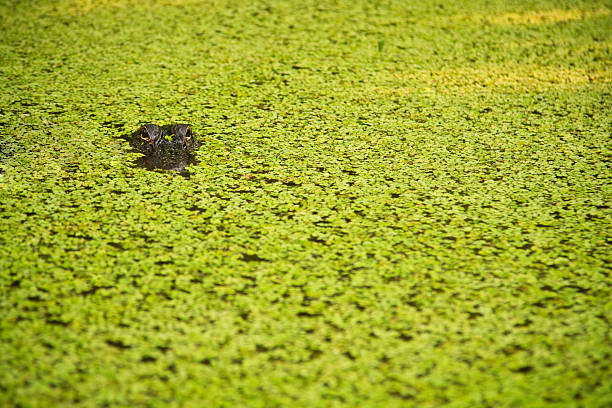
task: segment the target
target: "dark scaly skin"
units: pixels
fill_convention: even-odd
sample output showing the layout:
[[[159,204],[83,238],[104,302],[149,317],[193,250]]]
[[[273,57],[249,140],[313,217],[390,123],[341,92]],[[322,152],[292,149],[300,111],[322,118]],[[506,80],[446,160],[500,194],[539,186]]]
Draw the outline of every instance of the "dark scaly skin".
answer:
[[[176,124],[160,126],[153,124],[146,124],[141,127],[129,137],[130,144],[138,151],[144,154],[145,156],[137,160],[137,163],[148,169],[152,169],[175,170],[183,173],[189,164],[196,162],[191,153],[200,145],[195,135],[188,124]]]
[[[170,136],[170,142],[174,149],[182,149],[186,150],[191,151],[198,147],[198,142],[196,137],[191,128],[188,124],[176,124],[172,125],[166,125],[162,126],[161,130],[164,137]]]
[[[162,130],[159,126],[152,124],[145,124],[132,134],[129,140],[132,146],[137,150],[145,154],[152,154],[159,149],[162,144],[164,144],[164,139]]]

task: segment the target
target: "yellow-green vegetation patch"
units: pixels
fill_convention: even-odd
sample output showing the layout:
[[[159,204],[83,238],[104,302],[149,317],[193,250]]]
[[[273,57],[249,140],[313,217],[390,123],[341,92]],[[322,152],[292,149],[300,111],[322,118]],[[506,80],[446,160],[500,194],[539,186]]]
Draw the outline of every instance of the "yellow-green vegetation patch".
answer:
[[[578,8],[562,9],[538,10],[532,10],[521,12],[511,12],[488,16],[486,21],[492,24],[506,25],[529,24],[555,24],[568,22],[578,20],[599,17],[609,17],[611,13],[608,8],[600,6],[599,8],[583,9]]]
[[[409,95],[413,93],[415,86],[425,86],[431,88],[440,93],[454,93],[499,92],[508,91],[517,92],[559,90],[563,89],[574,90],[586,86],[591,86],[600,84],[608,86],[612,80],[609,69],[588,71],[584,69],[576,68],[571,69],[556,67],[546,67],[511,64],[506,65],[494,64],[486,64],[479,66],[472,66],[448,69],[442,69],[438,71],[414,70],[408,70],[391,74],[388,81],[397,81],[399,87],[385,86],[377,87],[376,91],[385,94],[402,94]]]
[[[243,1],[3,1],[0,8],[0,407],[82,406],[305,407],[607,407],[612,405],[611,197],[612,5],[605,1]],[[190,123],[201,144],[188,178],[171,171],[149,171],[136,165],[140,157],[122,137],[145,123]]]

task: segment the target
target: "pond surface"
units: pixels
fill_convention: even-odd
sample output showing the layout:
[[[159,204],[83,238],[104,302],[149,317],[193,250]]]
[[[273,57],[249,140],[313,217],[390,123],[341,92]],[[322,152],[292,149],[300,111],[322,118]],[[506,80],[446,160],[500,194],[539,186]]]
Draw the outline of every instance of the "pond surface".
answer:
[[[608,406],[610,401],[610,251],[611,15],[609,3],[594,1],[539,2],[469,1],[446,2],[364,1],[104,1],[61,0],[32,2],[10,1],[0,4],[0,406],[312,406],[414,407]],[[146,170],[156,166],[121,139],[144,123],[188,123],[203,146],[178,162],[188,172]]]

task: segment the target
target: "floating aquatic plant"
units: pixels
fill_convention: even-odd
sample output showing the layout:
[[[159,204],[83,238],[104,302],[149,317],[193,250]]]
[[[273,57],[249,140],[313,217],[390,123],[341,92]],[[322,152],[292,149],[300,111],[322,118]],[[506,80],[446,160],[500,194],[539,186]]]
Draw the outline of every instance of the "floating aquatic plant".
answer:
[[[440,2],[370,1],[83,1],[10,1],[0,4],[0,343],[0,406],[300,406],[419,407],[610,406],[610,178],[611,45],[610,4],[602,1],[531,2],[475,1]],[[188,120],[202,145],[189,167],[190,178],[132,165],[143,157],[120,138],[146,123],[181,123]]]

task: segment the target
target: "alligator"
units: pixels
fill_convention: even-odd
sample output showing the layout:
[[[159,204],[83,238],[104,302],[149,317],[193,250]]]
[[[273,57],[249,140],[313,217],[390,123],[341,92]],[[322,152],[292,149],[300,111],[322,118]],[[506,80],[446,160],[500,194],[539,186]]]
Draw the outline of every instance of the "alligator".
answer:
[[[132,147],[137,151],[145,155],[136,161],[137,164],[150,170],[160,169],[163,170],[174,170],[182,173],[186,172],[186,167],[197,162],[192,154],[200,145],[195,134],[192,131],[190,125],[186,124],[175,124],[160,126],[153,124],[145,124],[133,133],[126,137]]]

